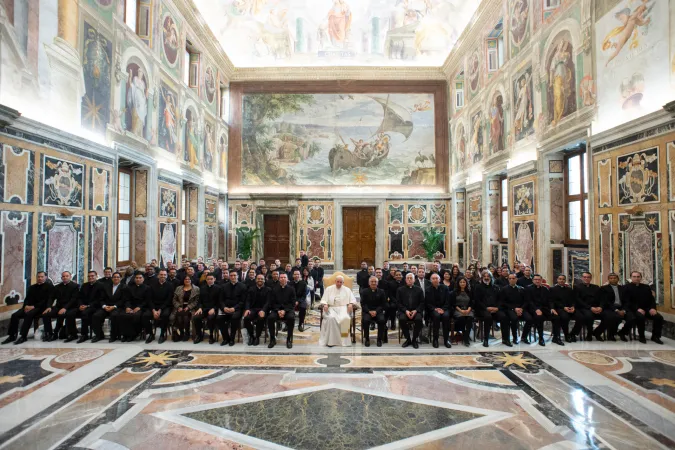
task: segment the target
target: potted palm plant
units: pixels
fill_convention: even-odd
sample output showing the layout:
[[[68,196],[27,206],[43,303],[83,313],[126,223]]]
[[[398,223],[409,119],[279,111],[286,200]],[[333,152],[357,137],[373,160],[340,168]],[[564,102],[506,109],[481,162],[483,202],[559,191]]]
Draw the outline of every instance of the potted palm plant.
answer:
[[[245,228],[241,228],[237,230],[238,238],[238,249],[239,257],[244,260],[249,260],[252,255],[254,241],[260,238],[260,230],[256,228],[251,229]]]
[[[445,234],[440,232],[438,228],[429,225],[426,229],[422,231],[423,239],[422,246],[425,251],[428,261],[433,261],[435,255],[441,248],[442,243],[445,237]]]

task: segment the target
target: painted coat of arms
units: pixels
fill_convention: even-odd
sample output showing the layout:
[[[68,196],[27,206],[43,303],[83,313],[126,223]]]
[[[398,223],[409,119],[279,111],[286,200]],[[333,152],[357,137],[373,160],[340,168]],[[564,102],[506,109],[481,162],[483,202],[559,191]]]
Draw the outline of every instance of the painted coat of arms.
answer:
[[[534,182],[528,182],[523,184],[515,186],[513,187],[514,216],[534,215]]]
[[[163,217],[176,218],[176,199],[177,195],[176,191],[169,189],[164,188],[160,188],[161,195],[160,210],[160,216]]]
[[[658,168],[658,149],[654,148],[648,150],[622,156],[617,158],[617,162],[619,197],[619,204],[627,204],[657,202],[659,201]]]
[[[64,206],[82,208],[83,202],[84,165],[44,156],[43,169],[44,176],[43,197],[43,205]]]

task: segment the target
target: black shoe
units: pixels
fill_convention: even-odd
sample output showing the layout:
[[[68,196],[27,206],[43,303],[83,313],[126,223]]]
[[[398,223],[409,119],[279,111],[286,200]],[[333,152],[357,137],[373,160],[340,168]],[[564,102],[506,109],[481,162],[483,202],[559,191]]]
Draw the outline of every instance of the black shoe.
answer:
[[[527,338],[523,338],[522,337],[521,342],[526,345],[530,345],[531,343],[531,341]]]
[[[432,344],[434,348],[439,348],[439,343],[438,339],[434,339]]]
[[[256,337],[253,342],[253,346],[257,346],[259,345],[260,341],[259,337]]]
[[[166,338],[164,334],[161,334],[158,340],[158,344],[163,344],[165,342]]]
[[[198,338],[197,336],[193,342],[194,345],[198,344],[202,341],[202,337],[200,336],[198,336]]]
[[[577,338],[576,335],[572,335],[570,336],[570,340],[572,343],[576,343],[577,342]]]
[[[109,343],[113,343],[113,342],[117,341],[117,337],[111,335],[108,341]]]
[[[485,348],[489,347],[489,343],[487,339],[483,341],[483,347],[487,347]]]
[[[229,346],[234,346],[235,344],[235,340],[233,339],[235,338],[229,340]]]
[[[12,343],[16,340],[16,336],[8,336],[3,342],[2,340],[2,345],[4,345]]]
[[[652,337],[651,340],[653,342],[660,345],[664,345],[664,342],[659,338]]]
[[[190,337],[189,333],[185,332],[182,337],[182,341],[186,342],[189,341]]]
[[[452,348],[452,346],[450,340],[448,339],[449,340],[445,340],[444,344],[446,348]]]
[[[540,338],[538,342],[539,345],[543,347],[544,345],[545,347],[545,342],[543,338]]]
[[[563,341],[559,338],[556,338],[552,340],[553,343],[561,346],[565,346],[564,345]]]
[[[298,329],[299,332],[304,332],[304,324],[299,324]]]
[[[465,339],[464,344],[466,347],[470,347],[471,343],[470,345],[470,341],[466,340]]]
[[[122,336],[120,340],[123,344],[124,343],[128,342],[128,338],[126,336]]]
[[[644,344],[648,343],[647,342],[645,337],[644,336],[640,336],[639,338],[639,342],[643,343]]]
[[[608,336],[607,341],[616,342],[617,342],[617,338],[616,340],[615,336]]]
[[[51,339],[51,334],[43,334],[41,340],[43,342],[49,342]]]
[[[570,336],[565,336],[564,338],[565,342],[570,343],[572,342],[572,340]]]
[[[593,335],[599,342],[604,342],[604,339],[600,333],[594,332]],[[590,342],[590,339],[589,340]]]
[[[413,348],[417,349],[419,348],[419,344],[418,344],[417,340],[413,340],[412,344]]]
[[[214,344],[215,340],[213,335],[210,335],[209,339],[209,343],[210,345]]]
[[[249,336],[248,340],[248,344],[246,345],[251,346],[252,346],[254,341],[254,337],[253,336]]]
[[[403,348],[405,348],[409,347],[412,343],[408,338],[402,345]]]
[[[74,336],[70,336],[63,341],[66,343],[68,343],[77,340],[78,338],[75,334]]]
[[[586,338],[586,342],[592,342],[593,339],[591,334],[589,334],[591,333],[587,334]]]
[[[270,349],[273,348],[276,344],[276,339],[271,339],[268,345],[269,350]]]
[[[511,341],[502,341],[502,344],[508,347],[513,347],[513,343],[512,345]]]
[[[519,341],[517,338],[514,338],[512,342],[513,345],[519,345],[520,342]]]
[[[224,346],[228,344],[229,342],[229,340],[223,339],[223,340],[220,344],[220,346]]]
[[[147,344],[151,343],[154,339],[155,338],[154,334],[149,334],[145,341],[146,345]]]
[[[292,349],[293,345],[292,341],[293,340],[287,339],[286,345],[288,349]]]
[[[628,340],[625,334],[619,334],[619,336],[620,340],[624,342],[628,342]]]
[[[96,336],[94,337],[93,337],[91,341],[92,343],[96,343],[105,338],[100,336]]]
[[[365,339],[365,343],[364,344],[366,347],[370,347],[370,339],[368,338],[369,339]]]
[[[379,339],[377,341],[377,347],[381,347],[382,345],[382,341],[383,340]]]
[[[182,339],[178,332],[174,331],[172,335],[172,341],[174,342],[178,342],[182,341]]]
[[[26,342],[27,340],[27,338],[23,336],[20,336],[14,343],[14,345],[19,345]]]

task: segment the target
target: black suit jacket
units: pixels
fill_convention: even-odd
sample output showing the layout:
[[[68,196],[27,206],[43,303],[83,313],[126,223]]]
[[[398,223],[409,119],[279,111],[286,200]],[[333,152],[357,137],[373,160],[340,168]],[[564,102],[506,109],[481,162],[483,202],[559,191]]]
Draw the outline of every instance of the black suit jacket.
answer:
[[[113,293],[113,287],[112,283],[105,285],[102,290],[101,295],[101,306],[115,306],[119,309],[123,309],[124,305],[124,295],[123,293],[126,288],[122,283],[119,284],[114,294]]]
[[[608,284],[600,287],[599,295],[603,298],[603,303],[610,309],[614,311],[618,310],[622,310],[626,311],[630,310],[630,305],[628,305],[628,299],[624,292],[624,286],[618,285],[618,291],[619,297],[621,304],[621,308],[616,308],[615,303],[615,296],[613,288]]]

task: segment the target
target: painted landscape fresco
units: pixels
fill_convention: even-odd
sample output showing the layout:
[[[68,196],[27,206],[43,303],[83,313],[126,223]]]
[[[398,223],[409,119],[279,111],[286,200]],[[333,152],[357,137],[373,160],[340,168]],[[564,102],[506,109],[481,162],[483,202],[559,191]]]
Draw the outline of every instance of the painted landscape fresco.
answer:
[[[379,94],[246,94],[243,99],[242,162],[242,180],[244,185],[400,185],[405,184],[436,185],[435,168],[434,98],[432,94]]]

